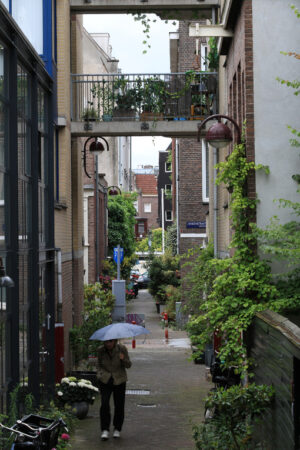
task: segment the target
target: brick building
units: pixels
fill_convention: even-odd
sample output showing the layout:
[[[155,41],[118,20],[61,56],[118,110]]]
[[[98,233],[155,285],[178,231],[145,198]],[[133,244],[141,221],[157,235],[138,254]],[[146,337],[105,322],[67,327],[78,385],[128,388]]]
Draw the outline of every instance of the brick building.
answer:
[[[164,215],[164,229],[166,229],[173,224],[173,220],[172,193],[173,188],[171,176],[172,172],[172,162],[168,161],[169,151],[171,151],[172,144],[170,144],[170,148],[166,151],[159,151],[159,170],[157,179],[158,201],[158,208],[159,226],[162,227],[163,217]],[[162,188],[164,193],[163,202],[162,201],[162,194],[161,196]],[[162,209],[162,202],[163,204],[163,212]]]
[[[205,144],[199,144],[195,139],[181,138],[173,143],[173,188],[174,196],[173,205],[175,205],[178,224],[178,238],[179,242],[178,249],[180,254],[184,253],[190,248],[201,245],[206,238],[206,217],[208,210],[209,195],[208,194],[208,170],[207,149]],[[198,42],[199,55],[195,55],[196,49],[196,38],[189,36],[189,21],[179,21],[178,33],[170,33],[170,46],[171,66],[172,70],[179,72],[185,72],[192,69],[201,70],[206,70],[206,63],[204,57],[207,48],[206,39],[202,39],[203,42]],[[176,178],[180,181],[177,183],[178,191],[176,195]],[[177,194],[177,201],[174,200]]]
[[[147,234],[149,230],[153,229],[158,227],[158,204],[157,181],[157,177],[152,173],[148,173],[144,174],[135,174],[135,183],[136,189],[138,193],[137,208],[137,214],[136,221],[137,221],[135,233],[137,239],[144,238]]]

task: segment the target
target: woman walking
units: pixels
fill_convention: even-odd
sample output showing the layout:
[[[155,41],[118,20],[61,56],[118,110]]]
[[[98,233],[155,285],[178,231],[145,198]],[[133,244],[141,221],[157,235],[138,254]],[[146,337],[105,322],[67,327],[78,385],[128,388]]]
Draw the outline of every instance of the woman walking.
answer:
[[[116,339],[104,341],[104,345],[98,348],[98,358],[97,377],[101,394],[100,420],[101,432],[101,440],[108,440],[111,420],[110,405],[110,400],[111,394],[113,394],[114,406],[114,411],[113,424],[114,428],[113,435],[114,438],[119,438],[124,419],[125,397],[127,374],[126,369],[131,367],[131,363],[127,349],[124,345],[118,343]]]

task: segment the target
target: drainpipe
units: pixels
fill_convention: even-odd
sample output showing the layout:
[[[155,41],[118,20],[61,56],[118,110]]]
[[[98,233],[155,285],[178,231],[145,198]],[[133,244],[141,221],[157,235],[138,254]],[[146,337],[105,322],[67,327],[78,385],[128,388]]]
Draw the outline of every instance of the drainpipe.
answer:
[[[217,148],[213,148],[213,153],[214,175],[214,184],[213,197],[214,195],[213,204],[213,218],[214,240],[214,257],[218,259],[218,191],[216,183],[217,173],[216,165],[218,162],[218,152]]]
[[[95,240],[95,245],[96,259],[95,257],[96,263],[96,282],[100,281],[99,280],[99,205],[98,178],[98,155],[96,155],[95,158],[95,192],[96,212],[96,218],[95,231],[96,235]]]
[[[129,192],[132,192],[132,139],[133,138],[129,137],[129,145],[130,157],[129,164],[130,162],[129,173]]]
[[[165,216],[164,207],[164,189],[161,189],[161,205],[162,223],[162,254],[166,253],[165,252],[165,242],[164,231],[165,227],[164,222],[164,214]]]
[[[57,260],[57,310],[57,322],[62,322],[62,256],[61,249],[56,247],[55,252],[56,250]]]
[[[175,159],[176,161],[175,166],[175,170],[176,190],[176,216],[177,236],[177,254],[179,254],[179,240],[180,236],[179,231],[179,144],[178,139],[176,139],[175,144]]]

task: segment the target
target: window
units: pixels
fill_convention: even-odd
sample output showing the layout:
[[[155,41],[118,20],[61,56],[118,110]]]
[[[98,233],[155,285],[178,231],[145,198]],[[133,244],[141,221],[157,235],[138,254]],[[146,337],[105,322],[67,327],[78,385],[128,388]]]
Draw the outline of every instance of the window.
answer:
[[[139,222],[138,225],[138,233],[139,235],[143,235],[145,231],[145,226],[144,222]]]
[[[202,198],[203,202],[208,203],[209,201],[209,163],[208,144],[204,141],[206,140],[202,139]]]
[[[172,172],[172,163],[168,161],[166,162],[165,163],[165,172]]]
[[[26,0],[26,2],[23,0],[13,0],[12,5],[12,15],[15,20],[18,24],[26,36],[39,54],[43,54],[43,0]]]
[[[165,194],[167,195],[172,193],[172,185],[170,184],[166,184],[165,187]]]
[[[133,205],[136,211],[136,214],[138,214],[138,201],[134,201],[136,202],[133,202]]]
[[[207,44],[201,44],[201,70],[203,71],[207,71],[208,69],[207,54],[208,56],[208,48]]]
[[[145,203],[144,206],[144,212],[147,213],[151,213],[151,203]]]
[[[165,220],[168,221],[172,221],[173,219],[173,214],[172,210],[166,210],[165,213]]]

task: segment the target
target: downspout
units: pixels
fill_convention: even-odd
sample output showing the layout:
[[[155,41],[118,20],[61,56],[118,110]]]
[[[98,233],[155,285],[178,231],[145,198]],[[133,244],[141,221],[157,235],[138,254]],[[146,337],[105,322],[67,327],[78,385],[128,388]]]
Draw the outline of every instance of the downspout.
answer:
[[[95,231],[96,235],[95,240],[95,245],[96,259],[95,257],[96,263],[96,282],[100,281],[99,280],[99,205],[98,178],[98,155],[96,155],[95,158],[95,192],[96,212],[96,218]]]
[[[56,247],[55,252],[56,250],[57,260],[57,322],[62,322],[62,256],[61,249]]]
[[[165,213],[164,208],[164,189],[161,189],[161,205],[162,223],[162,254],[166,253],[165,252],[165,238],[164,233],[165,229],[164,218]]]
[[[129,192],[133,191],[132,190],[132,139],[133,138],[129,137],[129,149],[130,153],[129,168]]]
[[[214,173],[213,182],[214,180],[214,184],[213,197],[214,195],[213,204],[213,220],[214,240],[214,257],[218,259],[218,191],[216,183],[217,173],[216,164],[217,166],[218,160],[218,152],[217,148],[213,148],[213,155]]]
[[[179,241],[180,237],[179,222],[179,146],[178,139],[176,139],[175,144],[175,159],[176,161],[175,166],[175,170],[176,190],[176,217],[177,237],[177,254],[179,254]]]

